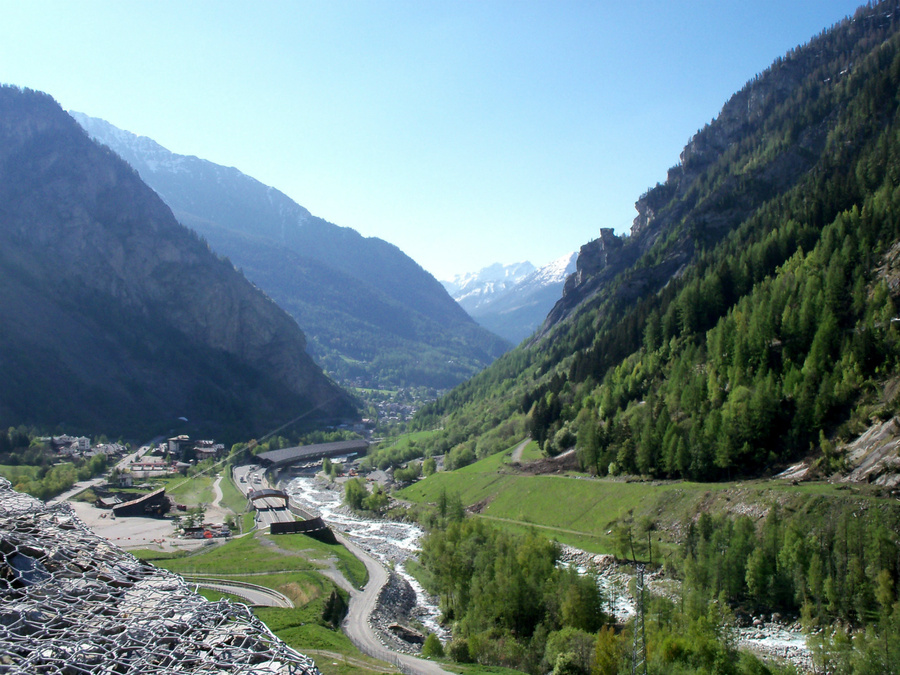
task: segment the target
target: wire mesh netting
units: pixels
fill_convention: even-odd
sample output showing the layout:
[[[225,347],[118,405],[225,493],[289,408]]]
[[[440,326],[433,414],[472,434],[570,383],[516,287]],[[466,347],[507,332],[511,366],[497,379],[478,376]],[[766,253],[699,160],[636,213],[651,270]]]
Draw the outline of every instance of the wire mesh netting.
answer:
[[[198,673],[318,675],[314,661],[283,644],[245,605],[225,601],[211,602],[194,592],[181,577],[141,561],[93,533],[76,516],[68,504],[47,505],[27,495],[15,492],[8,481],[0,478],[0,673],[25,674],[97,675]]]

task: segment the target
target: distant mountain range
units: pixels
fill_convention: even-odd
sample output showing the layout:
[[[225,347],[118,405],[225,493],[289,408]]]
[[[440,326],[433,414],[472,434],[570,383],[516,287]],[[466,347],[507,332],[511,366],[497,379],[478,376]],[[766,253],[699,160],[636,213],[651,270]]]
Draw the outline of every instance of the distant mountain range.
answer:
[[[526,261],[505,265],[498,263],[483,268],[479,271],[457,275],[453,280],[440,282],[451,295],[468,313],[508,291],[524,279],[536,269],[532,263]]]
[[[262,433],[294,420],[318,421],[355,415],[355,407],[349,396],[323,374],[305,351],[305,337],[292,318],[250,283],[227,261],[215,256],[198,236],[176,221],[171,211],[126,162],[94,141],[48,94],[0,86],[0,306],[0,420],[8,424],[136,437],[164,434],[187,419],[191,432],[234,438]]]
[[[392,244],[377,238],[366,238],[350,228],[339,227],[313,215],[284,194],[238,171],[196,157],[173,154],[152,140],[119,129],[102,120],[74,112],[72,116],[96,139],[124,158],[170,207],[178,220],[200,234],[218,254],[228,257],[247,277],[294,317],[309,339],[309,351],[326,370],[341,382],[362,385],[450,387],[458,384],[502,354],[511,345],[479,326],[453,301],[438,281]]]
[[[575,271],[577,254],[572,252],[538,269],[528,261],[506,265],[496,263],[477,272],[457,276],[451,281],[441,282],[454,299],[482,326],[515,344],[530,336],[544,321],[547,315],[561,296],[567,277]]]

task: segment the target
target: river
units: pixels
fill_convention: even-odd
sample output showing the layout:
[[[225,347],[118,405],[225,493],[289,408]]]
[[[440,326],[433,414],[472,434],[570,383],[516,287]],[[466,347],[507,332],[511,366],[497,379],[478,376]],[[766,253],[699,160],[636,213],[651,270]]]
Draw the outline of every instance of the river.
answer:
[[[755,625],[735,628],[732,636],[740,648],[750,651],[767,659],[785,660],[804,672],[813,672],[812,655],[798,621],[790,625],[761,617],[754,621]],[[631,565],[617,563],[612,556],[591,554],[576,548],[562,545],[561,564],[574,566],[582,574],[592,568],[606,601],[605,609],[620,623],[628,622],[635,614],[635,605],[630,588],[635,573]],[[681,593],[680,583],[666,577],[659,569],[645,575],[645,587],[650,594],[666,597],[676,603]]]
[[[395,571],[408,582],[416,594],[417,606],[415,617],[429,632],[433,632],[443,641],[450,639],[450,633],[437,622],[440,613],[434,598],[426,593],[419,582],[406,571],[405,564],[408,559],[415,559],[420,548],[420,541],[424,533],[420,527],[411,523],[366,519],[356,515],[342,503],[342,490],[322,484],[317,478],[299,477],[291,480],[286,487],[286,492],[303,507],[316,512],[334,529],[342,533],[385,565]]]
[[[445,642],[450,638],[449,632],[438,623],[439,611],[435,601],[405,569],[404,562],[417,556],[423,531],[416,524],[359,518],[342,504],[342,491],[338,488],[330,489],[315,478],[294,478],[287,486],[286,491],[304,507],[319,513],[332,528],[342,532],[386,566],[391,567],[407,581],[416,593],[418,609],[416,618],[428,629]],[[811,671],[811,655],[805,643],[805,636],[796,628],[773,623],[764,623],[758,626],[740,629],[737,637],[741,647],[769,657],[774,656],[785,659],[804,671]],[[634,613],[634,606],[628,587],[632,574],[626,566],[602,565],[597,578],[607,602],[606,609],[620,622],[626,622]],[[563,551],[564,564],[572,564],[584,573],[587,561],[611,556],[597,556],[564,546]],[[664,584],[657,572],[647,582],[651,591],[666,595],[672,594],[654,586]]]

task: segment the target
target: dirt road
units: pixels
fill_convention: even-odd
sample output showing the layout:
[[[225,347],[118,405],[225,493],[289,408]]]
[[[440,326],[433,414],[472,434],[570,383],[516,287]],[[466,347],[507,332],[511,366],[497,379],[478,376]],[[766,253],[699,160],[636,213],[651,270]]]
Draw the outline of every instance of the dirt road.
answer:
[[[531,440],[531,438],[526,438],[518,444],[513,451],[511,457],[511,462],[521,462],[522,460],[523,452],[525,448]]]

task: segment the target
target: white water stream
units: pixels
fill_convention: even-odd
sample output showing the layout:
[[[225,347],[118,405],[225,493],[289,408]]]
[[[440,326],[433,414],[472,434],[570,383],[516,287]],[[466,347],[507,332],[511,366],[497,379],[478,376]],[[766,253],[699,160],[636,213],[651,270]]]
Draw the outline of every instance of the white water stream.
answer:
[[[611,556],[594,555],[563,545],[562,550],[563,566],[573,566],[582,574],[587,573],[592,566],[605,600],[605,610],[611,614],[622,624],[628,621],[635,615],[635,606],[630,587],[634,574],[629,566],[617,564]],[[739,648],[749,650],[765,658],[785,659],[803,672],[813,672],[812,655],[807,645],[805,636],[798,624],[790,625],[760,619],[756,625],[736,629],[734,635]],[[647,592],[677,601],[681,591],[678,583],[657,572],[645,576],[645,587]]]
[[[391,567],[411,585],[416,595],[419,621],[430,631],[434,632],[443,642],[450,638],[450,633],[437,622],[439,611],[434,600],[404,568],[404,562],[417,556],[423,531],[416,524],[364,519],[352,513],[342,502],[342,490],[329,489],[316,479],[302,477],[293,479],[285,490],[302,506],[318,513],[334,529],[340,531],[387,566]],[[758,627],[740,629],[738,638],[741,646],[766,655],[783,657],[806,672],[811,669],[810,654],[802,633],[777,624],[766,624]],[[614,566],[609,566],[597,576],[607,602],[607,609],[621,622],[627,621],[634,613],[634,605],[627,586],[631,575]],[[583,573],[586,569],[582,564],[574,563]]]
[[[286,492],[303,507],[316,512],[334,529],[341,532],[385,565],[392,568],[410,584],[416,595],[417,608],[416,617],[429,631],[434,632],[443,642],[450,638],[449,632],[438,623],[439,611],[434,599],[426,593],[417,580],[408,573],[404,567],[406,560],[416,557],[423,532],[416,524],[389,521],[365,519],[355,515],[342,502],[342,492],[339,488],[329,489],[314,478],[300,477],[292,480],[286,487]]]

